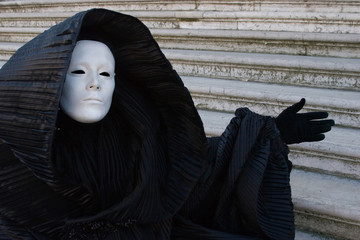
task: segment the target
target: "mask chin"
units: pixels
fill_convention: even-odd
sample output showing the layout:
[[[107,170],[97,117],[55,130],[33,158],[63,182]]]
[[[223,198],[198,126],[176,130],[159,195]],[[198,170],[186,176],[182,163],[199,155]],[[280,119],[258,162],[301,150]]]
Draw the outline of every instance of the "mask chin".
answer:
[[[65,101],[61,101],[61,108],[66,115],[76,121],[82,123],[95,123],[100,121],[106,116],[109,111],[110,105],[106,108],[102,106],[93,106],[81,107],[77,108]]]

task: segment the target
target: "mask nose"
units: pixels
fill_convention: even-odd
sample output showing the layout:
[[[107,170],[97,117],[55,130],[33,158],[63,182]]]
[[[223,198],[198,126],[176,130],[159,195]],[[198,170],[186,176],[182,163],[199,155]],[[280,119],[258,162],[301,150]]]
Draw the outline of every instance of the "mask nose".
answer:
[[[91,84],[89,87],[89,89],[95,89],[99,90],[100,88],[101,87],[95,84]]]
[[[89,83],[87,87],[90,90],[100,90],[100,82],[99,82],[97,74],[93,73],[91,77],[90,75]]]

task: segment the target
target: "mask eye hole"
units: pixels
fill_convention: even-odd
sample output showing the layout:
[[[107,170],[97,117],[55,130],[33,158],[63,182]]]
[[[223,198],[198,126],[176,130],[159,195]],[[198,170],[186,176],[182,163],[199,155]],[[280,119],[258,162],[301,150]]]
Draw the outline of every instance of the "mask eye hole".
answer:
[[[100,74],[101,76],[110,77],[110,73],[106,72],[101,72]]]
[[[73,74],[85,74],[85,71],[81,70],[76,70],[74,71],[70,72]]]

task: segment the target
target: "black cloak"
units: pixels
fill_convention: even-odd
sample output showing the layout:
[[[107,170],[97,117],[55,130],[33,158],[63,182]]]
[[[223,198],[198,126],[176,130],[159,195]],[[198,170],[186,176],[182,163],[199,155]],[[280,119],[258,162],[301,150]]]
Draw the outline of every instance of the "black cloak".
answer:
[[[287,147],[281,140],[273,118],[256,114],[247,109],[238,109],[233,119],[220,137],[206,138],[201,120],[188,91],[179,77],[161,51],[147,27],[134,17],[102,9],[95,9],[81,12],[44,32],[20,48],[0,70],[0,239],[294,239],[294,220],[289,181],[290,163],[287,159]],[[116,87],[110,112],[99,124],[81,124],[71,120],[63,114],[59,106],[62,89],[72,52],[77,40],[88,33],[92,36],[97,35],[110,46],[116,60]]]

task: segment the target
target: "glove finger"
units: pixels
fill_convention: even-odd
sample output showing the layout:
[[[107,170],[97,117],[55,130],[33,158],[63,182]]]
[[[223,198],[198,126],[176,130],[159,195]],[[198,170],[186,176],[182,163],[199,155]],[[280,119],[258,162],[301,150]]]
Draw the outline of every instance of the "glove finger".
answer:
[[[310,131],[312,134],[316,134],[328,132],[331,130],[331,125],[326,124],[324,125],[319,125],[310,127]]]
[[[306,137],[304,137],[303,142],[307,142],[322,141],[324,138],[325,140],[325,135],[323,134],[312,134],[314,135],[309,135]]]
[[[305,98],[302,98],[299,102],[294,104],[286,109],[287,112],[296,113],[302,109],[305,104]]]
[[[310,112],[306,113],[298,114],[300,115],[304,118],[308,120],[317,119],[321,119],[326,118],[328,117],[328,113],[326,112]]]
[[[325,125],[334,126],[335,123],[334,120],[330,119],[326,120],[322,120],[314,121],[309,121],[309,126],[318,126]]]

